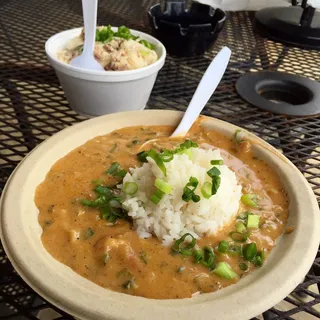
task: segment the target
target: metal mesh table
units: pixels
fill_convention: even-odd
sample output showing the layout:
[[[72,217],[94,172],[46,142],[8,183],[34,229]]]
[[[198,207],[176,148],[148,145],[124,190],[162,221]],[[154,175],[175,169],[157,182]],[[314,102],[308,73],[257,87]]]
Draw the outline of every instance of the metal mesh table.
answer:
[[[320,201],[320,116],[305,118],[293,118],[267,113],[247,104],[235,92],[235,82],[240,76],[249,71],[268,70],[283,71],[304,76],[320,81],[320,52],[287,47],[261,38],[254,33],[252,25],[253,14],[246,12],[229,13],[227,23],[212,51],[200,57],[182,58],[168,57],[165,65],[159,75],[147,108],[184,110],[188,103],[202,75],[212,58],[222,46],[226,45],[230,47],[233,53],[228,69],[221,83],[203,113],[228,121],[252,131],[282,151],[305,175]],[[77,0],[1,0],[0,5],[0,154],[0,181],[1,191],[10,174],[22,158],[40,142],[60,130],[84,119],[71,110],[55,75],[47,62],[44,51],[44,44],[47,38],[57,32],[82,25],[81,1]],[[26,285],[14,270],[0,245],[0,319],[65,319],[71,317],[45,301]],[[289,297],[262,315],[256,315],[261,319],[320,319],[320,250],[318,256],[304,280]],[[145,10],[154,2],[150,0],[100,0],[98,19],[99,24],[125,25],[132,28],[150,32]]]

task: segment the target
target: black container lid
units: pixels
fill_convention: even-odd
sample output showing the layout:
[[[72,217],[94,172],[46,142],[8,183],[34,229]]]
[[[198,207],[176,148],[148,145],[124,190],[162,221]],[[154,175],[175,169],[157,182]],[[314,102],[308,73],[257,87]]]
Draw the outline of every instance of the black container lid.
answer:
[[[305,48],[320,49],[320,12],[309,6],[305,8],[297,6],[289,7],[267,8],[258,11],[255,15],[255,19],[254,23],[256,30],[260,32],[263,35],[270,39],[284,43]]]

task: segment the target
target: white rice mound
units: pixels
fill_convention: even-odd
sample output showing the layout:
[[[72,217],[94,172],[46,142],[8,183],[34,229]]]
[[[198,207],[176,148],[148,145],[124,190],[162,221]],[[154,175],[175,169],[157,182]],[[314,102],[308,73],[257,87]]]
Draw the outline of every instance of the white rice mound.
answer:
[[[241,187],[238,183],[235,173],[225,165],[217,166],[221,173],[221,184],[216,194],[207,199],[202,196],[200,189],[205,181],[211,182],[211,178],[207,175],[207,171],[212,168],[210,161],[222,159],[219,149],[211,149],[207,150],[199,147],[190,149],[191,153],[190,159],[187,154],[174,155],[174,160],[165,163],[167,173],[166,177],[151,158],[147,158],[148,162],[141,167],[130,168],[122,183],[135,182],[138,186],[138,191],[134,196],[126,195],[123,205],[132,219],[134,228],[141,238],[147,238],[154,235],[166,246],[171,245],[174,240],[179,238],[186,233],[190,233],[196,238],[215,233],[232,219],[238,211],[241,195]],[[172,186],[171,192],[162,198],[157,206],[150,199],[155,190],[154,184],[155,178],[161,178]],[[202,199],[195,204],[191,199],[188,203],[182,200],[183,189],[189,181],[190,176],[198,178],[199,184],[195,192]]]

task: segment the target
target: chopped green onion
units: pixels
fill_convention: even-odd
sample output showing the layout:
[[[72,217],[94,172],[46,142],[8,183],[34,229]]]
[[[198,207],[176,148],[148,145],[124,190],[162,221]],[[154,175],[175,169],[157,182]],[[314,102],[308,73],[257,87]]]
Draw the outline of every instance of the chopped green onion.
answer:
[[[157,205],[160,201],[162,199],[160,198],[159,198],[154,195],[153,194],[150,198],[150,199],[153,203]]]
[[[257,254],[257,248],[256,243],[252,242],[244,246],[243,251],[243,256],[246,260],[250,261],[255,258],[255,257]]]
[[[149,54],[147,51],[143,50],[139,50],[140,54],[144,57],[148,56]]]
[[[172,247],[172,253],[178,253],[184,255],[190,256],[193,254],[192,251],[192,250],[196,244],[196,239],[189,233],[185,233],[180,239],[176,240]],[[179,246],[185,242],[186,237],[189,237],[187,236],[191,237],[191,242],[186,245],[183,247]]]
[[[215,167],[213,167],[208,171],[207,172],[207,173],[211,178],[215,176],[219,176],[221,173],[219,169]]]
[[[118,170],[118,171],[114,173],[114,176],[118,177],[122,177],[123,178],[127,173],[128,172],[124,169],[120,169],[122,170]]]
[[[173,152],[168,150],[165,150],[161,153],[157,153],[155,150],[151,149],[148,151],[143,151],[137,154],[138,160],[141,162],[147,162],[147,157],[149,157],[153,159],[157,165],[164,175],[165,177],[166,175],[166,168],[164,164],[164,162],[168,162],[172,160],[173,158]]]
[[[243,195],[242,195],[241,199],[242,203],[250,207],[258,207],[257,200],[257,195],[255,194],[245,194]]]
[[[218,250],[221,253],[227,253],[227,251],[229,247],[229,242],[225,240],[223,240],[219,243]]]
[[[105,186],[99,185],[95,187],[94,190],[97,194],[101,195],[110,196],[112,195],[112,191],[107,187]]]
[[[149,151],[143,151],[137,154],[138,161],[139,160],[141,162],[147,162],[148,152]]]
[[[82,199],[81,202],[82,205],[90,207],[96,207],[100,205],[99,200],[101,199],[97,198],[96,200]]]
[[[155,45],[143,39],[138,39],[139,37],[131,34],[130,29],[124,26],[119,26],[117,31],[113,31],[110,25],[106,26],[108,27],[98,28],[96,30],[96,35],[95,40],[100,42],[104,42],[105,43],[110,41],[116,37],[118,38],[122,38],[128,40],[133,39],[131,40],[136,40],[147,48],[153,50],[155,49]]]
[[[94,231],[90,228],[89,228],[84,232],[83,236],[84,240],[88,240],[90,237],[94,235]]]
[[[265,258],[265,253],[263,248],[262,251],[258,252],[258,253],[261,257],[263,261]]]
[[[253,262],[256,266],[260,266],[264,263],[263,262],[260,256],[257,255],[252,261],[252,264]]]
[[[209,199],[211,197],[212,193],[212,184],[206,181],[201,188],[201,194],[202,194],[204,198]]]
[[[97,27],[96,32],[96,36],[95,41],[106,42],[106,41],[110,41],[113,37],[114,33],[110,25],[109,26],[99,29]]]
[[[190,148],[195,148],[199,146],[194,142],[190,140],[186,140],[185,142],[179,145],[179,147],[178,147],[173,150],[166,150],[168,149],[163,150],[160,154],[160,156],[164,162],[168,162],[172,160],[175,154],[183,154],[183,153],[187,154],[190,159],[192,155]]]
[[[161,190],[157,189],[156,189],[155,193],[151,196],[150,200],[155,204],[157,205],[163,197],[165,193],[164,194]]]
[[[218,188],[219,188],[221,183],[221,179],[220,176],[216,176],[212,177],[212,195],[215,195],[217,192]]]
[[[152,158],[155,162],[164,175],[165,177],[166,175],[166,168],[163,161],[162,160],[159,154],[155,150],[151,149],[148,153],[148,157]]]
[[[212,248],[208,247],[203,248],[204,256],[202,260],[199,262],[202,264],[206,267],[211,270],[215,268],[214,267],[215,256],[213,252]]]
[[[101,217],[111,222],[115,222],[116,220],[121,218],[124,219],[128,219],[127,212],[121,207],[120,198],[115,192],[118,192],[117,188],[113,190],[107,187],[99,185],[94,188],[94,190],[98,197],[94,200],[85,199],[81,200],[81,204],[89,207],[96,208],[100,209]]]
[[[204,251],[202,249],[198,249],[193,251],[194,261],[195,263],[199,263],[204,257]]]
[[[207,173],[212,179],[212,183],[211,194],[214,195],[216,194],[221,182],[220,174],[221,174],[220,170],[218,168],[214,167],[212,167]]]
[[[246,231],[246,229],[245,225],[241,222],[237,222],[236,225],[236,231],[240,233],[242,233]]]
[[[170,194],[171,190],[172,190],[172,186],[163,180],[159,178],[156,178],[155,181],[154,186],[156,187],[161,191],[166,194]]]
[[[120,164],[118,162],[114,162],[106,172],[108,174],[117,177],[124,177],[126,175],[127,171],[123,169],[120,169]]]
[[[250,261],[257,266],[262,266],[264,261],[264,250],[263,250],[259,252],[258,252],[256,256]]]
[[[197,143],[196,143],[191,140],[187,140],[181,144],[180,145],[180,146],[173,150],[173,154],[174,153],[176,154],[181,153],[187,149],[193,148],[197,148],[198,147]]]
[[[105,198],[106,197],[102,196],[94,200],[85,199],[81,200],[81,204],[85,206],[91,207],[96,208],[94,207],[99,207],[105,203]]]
[[[220,262],[215,266],[217,267],[213,270],[213,274],[214,273],[219,276],[226,279],[233,279],[237,277],[238,276],[226,262]]]
[[[260,218],[258,215],[249,214],[248,217],[247,224],[247,228],[255,229],[259,228],[259,224]]]
[[[155,50],[155,45],[147,41],[142,39],[143,40],[139,40],[139,43],[143,44],[144,46],[151,50]]]
[[[244,271],[248,270],[248,265],[245,263],[241,263],[240,262],[239,267],[242,271]]]
[[[108,220],[108,221],[113,223],[117,220],[122,218],[123,219],[127,219],[127,213],[120,207],[112,207],[111,204],[111,200],[110,202],[105,204],[105,206],[100,208],[101,215],[103,219]]]
[[[184,143],[180,144],[181,145],[173,150],[164,149],[161,153],[156,153],[153,149],[152,149],[148,151],[143,151],[137,154],[137,157],[140,162],[147,162],[147,158],[149,155],[152,159],[154,157],[155,153],[159,156],[156,156],[157,160],[153,159],[157,164],[161,170],[163,171],[163,168],[161,169],[161,167],[165,167],[160,164],[160,165],[156,162],[169,162],[173,159],[174,155],[174,154],[178,154],[185,153],[190,157],[190,153],[187,149],[198,147],[198,145],[192,141],[187,139]]]
[[[212,165],[223,165],[224,161],[222,159],[220,160],[211,160],[210,163]]]
[[[199,196],[195,194],[192,196],[192,201],[195,202],[195,203],[200,201],[200,196]]]
[[[114,34],[115,38],[116,37],[122,38],[127,40],[131,39],[135,40],[138,39],[138,36],[135,36],[131,34],[130,29],[124,26],[119,26],[117,31]]]
[[[200,201],[200,197],[194,193],[194,192],[197,187],[199,183],[197,179],[195,177],[191,177],[190,176],[189,181],[186,185],[183,190],[182,199],[187,202],[191,200],[194,202],[196,202]],[[193,188],[188,188],[191,187]]]
[[[134,182],[125,182],[122,188],[122,190],[125,194],[130,195],[134,195],[138,190],[138,185]]]
[[[227,250],[227,254],[230,255],[241,255],[242,251],[242,247],[239,245],[229,245],[228,249]]]
[[[120,165],[118,162],[114,162],[106,172],[108,174],[112,175],[119,169]]]
[[[163,162],[171,162],[169,161],[173,160],[174,154],[173,155],[172,151],[166,149],[162,151],[161,154],[161,158]]]
[[[205,249],[198,249],[193,251],[194,261],[196,263],[200,263],[206,267],[211,270],[214,268],[214,264],[215,256],[213,252],[212,248],[208,247],[203,248]]]
[[[246,242],[247,238],[248,238],[247,235],[239,232],[233,231],[235,232],[230,232],[229,235],[233,241],[238,242]]]

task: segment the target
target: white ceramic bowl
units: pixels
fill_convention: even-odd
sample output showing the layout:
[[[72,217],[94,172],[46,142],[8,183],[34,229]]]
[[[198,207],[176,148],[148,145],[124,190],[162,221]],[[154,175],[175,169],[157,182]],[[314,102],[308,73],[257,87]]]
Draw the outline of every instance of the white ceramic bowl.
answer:
[[[131,319],[174,320],[205,320],[209,319],[230,320],[246,320],[259,314],[279,302],[295,288],[308,271],[313,262],[318,248],[320,235],[319,210],[315,196],[307,181],[295,166],[275,149],[265,142],[243,129],[245,137],[253,142],[253,152],[268,163],[279,175],[290,199],[288,226],[295,226],[295,230],[290,234],[281,236],[265,265],[237,283],[217,292],[199,295],[190,299],[166,300],[157,300],[127,295],[102,288],[77,274],[68,267],[55,260],[44,248],[40,239],[42,230],[38,222],[38,211],[34,203],[35,189],[44,179],[53,164],[75,148],[98,135],[102,135],[123,127],[138,125],[177,125],[183,113],[172,111],[147,111],[118,113],[89,120],[65,129],[44,142],[25,158],[10,177],[3,193],[0,210],[0,221],[2,241],[8,257],[20,275],[30,286],[47,300],[78,318],[85,319],[114,319],[127,320]],[[210,129],[219,131],[231,138],[238,127],[213,118],[204,118],[204,124]]]
[[[118,112],[144,109],[148,100],[155,82],[158,72],[164,64],[166,55],[166,50],[162,43],[153,37],[142,32],[130,29],[131,33],[144,39],[156,46],[155,50],[158,56],[158,60],[149,66],[133,70],[121,71],[93,71],[81,69],[62,62],[57,59],[57,51],[63,49],[69,41],[80,34],[82,28],[77,28],[61,32],[49,38],[45,45],[45,50],[49,61],[51,65],[55,70],[61,85],[72,108],[77,112],[82,115],[91,117],[105,114]],[[118,30],[115,26],[112,30]]]

